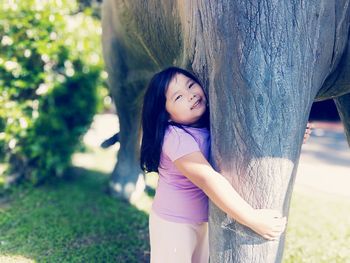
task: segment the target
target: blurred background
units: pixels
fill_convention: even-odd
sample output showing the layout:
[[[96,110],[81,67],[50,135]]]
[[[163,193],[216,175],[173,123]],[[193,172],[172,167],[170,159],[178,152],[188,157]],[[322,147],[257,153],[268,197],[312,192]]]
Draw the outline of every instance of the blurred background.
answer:
[[[119,128],[118,118],[106,84],[107,74],[104,70],[101,48],[100,0],[36,0],[18,1],[3,0],[0,5],[0,214],[0,262],[149,262],[148,215],[157,182],[157,174],[146,174],[147,188],[144,195],[131,205],[112,197],[108,194],[108,180],[116,161],[119,143],[105,149],[100,147],[101,143],[118,132]],[[350,151],[333,101],[315,102],[310,115],[314,128],[309,141],[303,145],[290,213],[287,234],[287,242],[283,262],[350,262],[350,190]]]

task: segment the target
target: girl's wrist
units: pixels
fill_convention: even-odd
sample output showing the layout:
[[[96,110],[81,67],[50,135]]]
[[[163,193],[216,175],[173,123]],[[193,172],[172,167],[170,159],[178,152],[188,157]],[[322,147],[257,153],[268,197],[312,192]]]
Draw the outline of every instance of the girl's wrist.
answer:
[[[255,225],[256,213],[256,209],[249,207],[249,209],[248,207],[244,213],[241,213],[241,221],[240,223],[250,228]]]

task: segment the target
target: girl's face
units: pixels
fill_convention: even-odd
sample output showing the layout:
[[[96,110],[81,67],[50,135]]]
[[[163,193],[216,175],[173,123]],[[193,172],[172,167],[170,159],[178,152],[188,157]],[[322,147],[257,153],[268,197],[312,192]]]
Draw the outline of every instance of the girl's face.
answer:
[[[207,101],[205,95],[201,86],[196,82],[190,78],[182,74],[176,74],[170,82],[167,89],[165,96],[166,96],[166,109],[170,116],[170,119],[174,122],[185,125],[190,125],[195,126],[206,111],[206,107]]]

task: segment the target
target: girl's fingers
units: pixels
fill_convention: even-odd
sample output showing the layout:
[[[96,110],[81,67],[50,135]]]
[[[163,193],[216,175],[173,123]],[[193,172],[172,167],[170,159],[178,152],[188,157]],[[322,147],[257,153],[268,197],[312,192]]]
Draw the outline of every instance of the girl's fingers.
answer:
[[[271,233],[278,234],[282,233],[283,231],[284,233],[284,227],[277,227],[279,228],[274,228]]]
[[[272,231],[284,231],[285,227],[286,229],[286,224],[280,224],[278,225],[274,225],[276,226],[272,227]]]
[[[312,129],[313,128],[313,124],[309,122],[308,122],[306,127],[310,129]]]
[[[284,231],[286,227],[286,223],[284,222],[285,223],[280,223],[273,226],[272,231],[275,232],[282,232]]]
[[[274,218],[278,218],[278,219],[282,218],[282,213],[276,210],[271,210],[270,212],[270,216]]]
[[[274,218],[276,223],[274,224],[285,224],[287,222],[287,218],[285,217],[283,217],[277,218],[276,217]]]
[[[271,241],[274,239],[268,235],[263,235],[264,238]]]
[[[264,238],[271,241],[278,240],[278,238],[279,234],[278,236],[274,236],[266,234],[267,235],[263,235]]]
[[[283,231],[279,230],[280,231],[273,231],[266,234],[267,237],[276,239],[280,237],[282,235]]]

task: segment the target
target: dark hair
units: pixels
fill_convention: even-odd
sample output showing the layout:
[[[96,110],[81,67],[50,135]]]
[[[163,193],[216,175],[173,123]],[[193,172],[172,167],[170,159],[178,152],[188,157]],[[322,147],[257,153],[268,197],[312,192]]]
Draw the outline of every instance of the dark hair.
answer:
[[[147,172],[158,172],[158,167],[160,162],[160,158],[165,132],[169,124],[177,126],[183,126],[175,123],[169,123],[169,115],[165,108],[166,98],[165,94],[168,86],[171,81],[176,74],[182,74],[201,85],[198,79],[191,73],[183,69],[175,67],[170,67],[154,75],[149,84],[146,92],[144,98],[142,113],[142,135],[140,163],[141,169]],[[203,117],[203,123],[205,126],[209,126],[209,114],[207,110]]]

